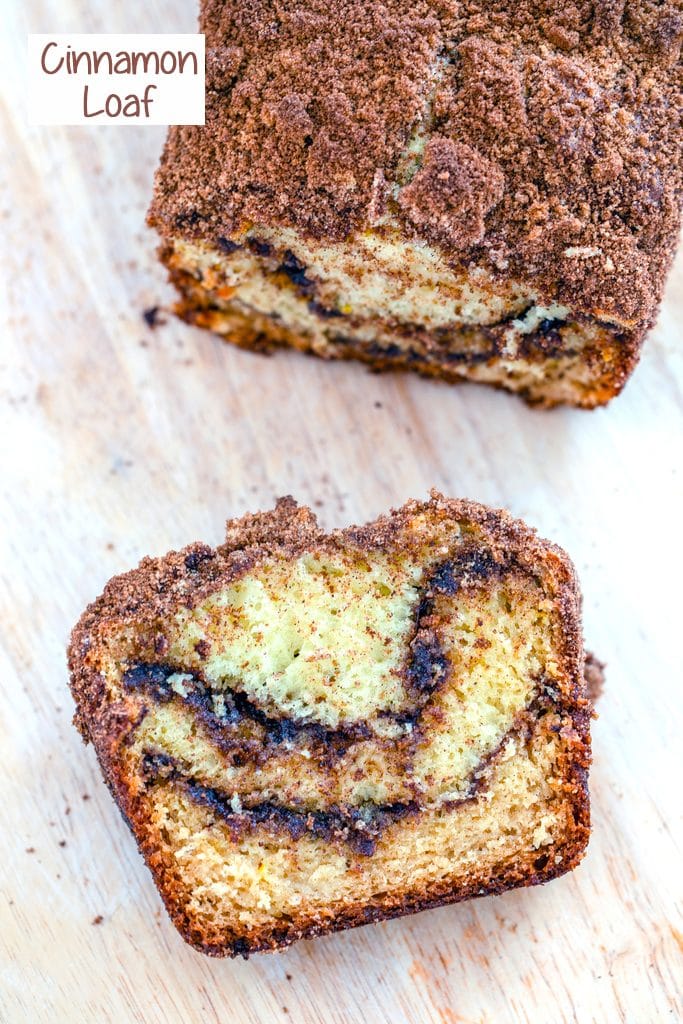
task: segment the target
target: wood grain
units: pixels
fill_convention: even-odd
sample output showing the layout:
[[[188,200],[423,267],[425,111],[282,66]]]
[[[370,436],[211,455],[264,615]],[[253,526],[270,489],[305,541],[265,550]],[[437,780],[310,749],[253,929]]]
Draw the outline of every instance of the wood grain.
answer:
[[[404,376],[372,376],[356,365],[328,365],[289,353],[268,359],[236,350],[171,319],[153,332],[140,317],[144,308],[171,301],[143,219],[164,131],[141,128],[27,129],[22,104],[26,31],[193,31],[193,2],[118,5],[51,1],[3,6],[2,63],[8,85],[2,117],[3,320],[1,368],[2,494],[0,565],[2,767],[5,781],[0,814],[0,1020],[4,1022],[364,1022],[635,1022],[681,1020],[681,690],[680,621],[683,419],[683,259],[675,266],[658,326],[625,393],[606,410],[533,412],[509,396],[470,386],[453,388]],[[431,487],[507,507],[571,552],[583,581],[587,643],[608,662],[608,678],[594,730],[593,836],[586,860],[576,872],[540,890],[518,892],[310,942],[281,955],[236,962],[209,961],[185,947],[167,920],[134,845],[72,724],[63,650],[72,624],[109,577],[151,554],[198,539],[219,542],[225,517],[270,505],[275,495],[289,493],[318,507],[325,526],[362,521]]]

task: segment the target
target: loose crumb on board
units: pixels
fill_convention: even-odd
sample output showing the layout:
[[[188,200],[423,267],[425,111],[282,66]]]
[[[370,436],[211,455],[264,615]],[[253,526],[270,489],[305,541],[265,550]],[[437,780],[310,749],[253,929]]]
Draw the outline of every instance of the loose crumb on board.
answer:
[[[594,705],[602,694],[604,688],[605,678],[605,663],[601,661],[591,652],[587,652],[585,657],[584,672],[588,694],[590,700]]]
[[[152,329],[163,325],[167,322],[166,319],[160,316],[161,308],[155,305],[142,311],[142,317],[147,325]]]

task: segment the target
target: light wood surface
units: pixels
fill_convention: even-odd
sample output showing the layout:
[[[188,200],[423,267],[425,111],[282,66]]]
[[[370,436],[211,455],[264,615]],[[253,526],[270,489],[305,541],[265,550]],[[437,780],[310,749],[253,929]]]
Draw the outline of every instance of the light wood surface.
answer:
[[[515,398],[472,386],[453,388],[406,376],[373,376],[356,365],[328,365],[291,353],[268,359],[237,350],[173,320],[151,332],[140,315],[146,307],[171,301],[143,218],[164,130],[139,128],[27,129],[22,108],[26,31],[193,31],[193,3],[3,3],[3,75],[9,86],[2,116],[2,305],[0,621],[2,799],[0,803],[0,1021],[5,1022],[326,1022],[652,1022],[681,1020],[681,643],[683,391],[683,259],[675,266],[660,319],[634,379],[606,410],[534,412]],[[184,945],[171,926],[129,834],[72,724],[64,654],[69,628],[111,575],[131,567],[142,557],[199,539],[219,543],[225,517],[269,506],[279,493],[313,504],[328,527],[366,519],[432,487],[508,508],[570,551],[583,582],[587,644],[608,662],[607,684],[594,728],[593,835],[586,861],[570,876],[547,885],[300,944],[285,954],[234,962],[207,960]]]

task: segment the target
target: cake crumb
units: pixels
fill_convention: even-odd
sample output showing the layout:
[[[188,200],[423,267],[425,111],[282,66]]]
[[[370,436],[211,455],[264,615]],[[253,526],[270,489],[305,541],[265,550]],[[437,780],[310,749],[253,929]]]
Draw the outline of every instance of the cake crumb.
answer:
[[[606,665],[597,658],[590,651],[585,654],[584,673],[588,697],[591,703],[595,704],[602,694],[604,689],[605,675],[605,669]]]
[[[146,309],[142,312],[142,316],[146,324],[152,329],[163,325],[167,322],[164,318],[160,317],[160,307],[155,305]]]

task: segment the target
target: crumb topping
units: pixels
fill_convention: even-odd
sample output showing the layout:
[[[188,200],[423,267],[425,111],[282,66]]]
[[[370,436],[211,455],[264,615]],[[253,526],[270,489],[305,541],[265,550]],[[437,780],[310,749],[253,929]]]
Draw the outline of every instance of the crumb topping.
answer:
[[[505,179],[498,166],[470,147],[444,137],[433,137],[426,145],[423,164],[409,184],[399,192],[398,202],[407,219],[419,231],[454,248],[467,249],[483,240],[485,233],[485,216],[502,199]]]

